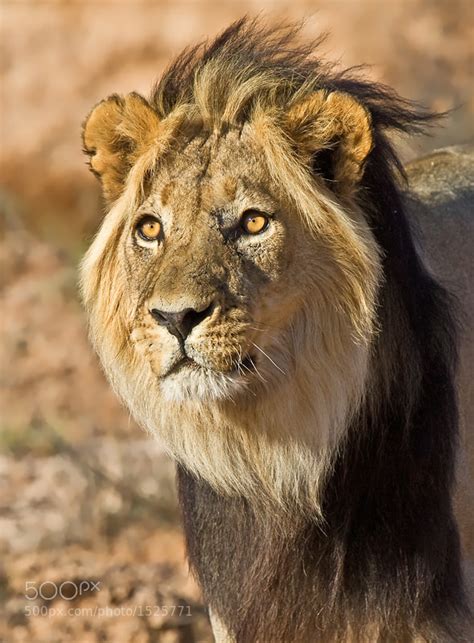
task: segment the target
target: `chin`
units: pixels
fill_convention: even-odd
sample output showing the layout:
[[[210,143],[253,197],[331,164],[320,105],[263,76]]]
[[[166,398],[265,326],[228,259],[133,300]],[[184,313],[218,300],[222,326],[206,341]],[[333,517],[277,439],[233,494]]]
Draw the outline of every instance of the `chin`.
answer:
[[[229,373],[218,372],[198,365],[194,362],[189,362],[172,371],[160,380],[160,389],[164,400],[168,402],[177,402],[196,401],[203,402],[229,400],[233,401],[248,390],[248,382],[244,375],[235,372]]]

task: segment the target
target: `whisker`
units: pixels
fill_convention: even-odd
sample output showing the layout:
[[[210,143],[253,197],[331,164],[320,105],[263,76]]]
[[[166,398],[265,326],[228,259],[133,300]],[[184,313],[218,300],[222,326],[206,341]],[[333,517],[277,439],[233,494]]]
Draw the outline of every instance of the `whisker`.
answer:
[[[256,330],[262,330],[269,329],[274,330],[279,332],[281,329],[273,325],[269,324],[265,322],[260,322],[252,319],[252,323],[258,326],[253,329]],[[256,328],[259,326],[261,328]]]
[[[259,378],[263,383],[268,384],[268,382],[262,375],[258,369],[255,363],[251,357],[250,355],[249,358],[249,359],[256,373]]]
[[[247,372],[251,374],[252,372],[252,370],[246,365],[242,363],[241,366],[241,368],[245,369]],[[243,375],[246,375],[242,372],[244,371],[241,371]]]
[[[287,374],[279,365],[275,363],[275,362],[263,349],[253,342],[251,342],[255,348],[261,352],[282,374],[286,376]]]
[[[241,361],[241,357],[242,351],[240,348],[239,354],[240,352],[240,357],[238,362],[236,364],[238,371],[239,375],[244,379],[244,382],[246,386],[246,390],[252,394],[252,396],[256,397],[256,393],[247,387],[248,382],[245,378],[246,375],[243,370],[244,367],[247,371],[251,372],[249,368]]]
[[[246,385],[246,390],[254,397],[256,398],[257,396],[255,392],[250,388],[247,386]],[[245,378],[245,374],[241,368],[239,366],[239,371],[241,375],[241,376]],[[242,366],[247,369],[250,373],[250,369],[249,369],[243,365]],[[249,381],[244,382],[247,384],[248,382]]]
[[[259,372],[255,369],[258,378],[259,377],[266,385],[267,383],[265,379],[264,381],[264,379]],[[257,397],[256,393],[249,388],[248,387],[249,392],[255,397]],[[245,367],[248,372],[251,373],[251,370],[247,367]],[[242,375],[245,377],[245,374]]]

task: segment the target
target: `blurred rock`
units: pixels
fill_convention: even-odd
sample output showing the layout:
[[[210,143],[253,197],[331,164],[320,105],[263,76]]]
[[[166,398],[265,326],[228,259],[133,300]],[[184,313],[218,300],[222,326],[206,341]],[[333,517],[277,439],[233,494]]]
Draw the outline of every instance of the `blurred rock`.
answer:
[[[209,624],[196,587],[187,572],[182,535],[178,527],[178,517],[174,480],[174,466],[157,443],[145,440],[130,442],[103,439],[84,444],[77,448],[61,442],[61,453],[47,457],[27,456],[20,460],[6,456],[0,457],[0,488],[5,491],[0,498],[0,552],[4,566],[0,574],[0,625],[0,640],[17,641],[124,641],[210,641]]]
[[[48,457],[26,456],[20,460],[0,455],[0,485],[3,491],[0,500],[0,554],[4,555],[60,547],[73,543],[92,546],[98,537],[112,537],[123,528],[135,522],[155,524],[175,524],[179,521],[174,486],[174,466],[157,443],[150,440],[121,442],[109,439],[92,441],[76,449],[63,442],[59,454]]]

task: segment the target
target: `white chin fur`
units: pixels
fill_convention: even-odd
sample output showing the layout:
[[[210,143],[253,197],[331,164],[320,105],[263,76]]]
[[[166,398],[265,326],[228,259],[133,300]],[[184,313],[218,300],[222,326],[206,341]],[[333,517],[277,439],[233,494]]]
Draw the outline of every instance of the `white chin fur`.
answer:
[[[232,399],[246,390],[247,386],[245,379],[236,374],[227,374],[214,372],[207,369],[183,368],[177,373],[173,373],[161,380],[160,385],[160,390],[165,401],[170,402],[182,402],[191,400],[208,401],[215,400]]]

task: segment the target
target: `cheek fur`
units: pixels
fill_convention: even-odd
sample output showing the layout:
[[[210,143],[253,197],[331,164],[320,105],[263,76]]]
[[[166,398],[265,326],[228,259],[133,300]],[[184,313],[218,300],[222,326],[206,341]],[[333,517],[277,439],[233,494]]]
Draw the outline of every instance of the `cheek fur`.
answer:
[[[292,260],[292,243],[283,224],[275,220],[271,220],[269,231],[266,231],[260,236],[244,238],[238,245],[239,253],[242,258],[243,262],[254,268],[253,274],[250,279],[256,287],[261,281],[262,283],[279,279],[287,270]]]

